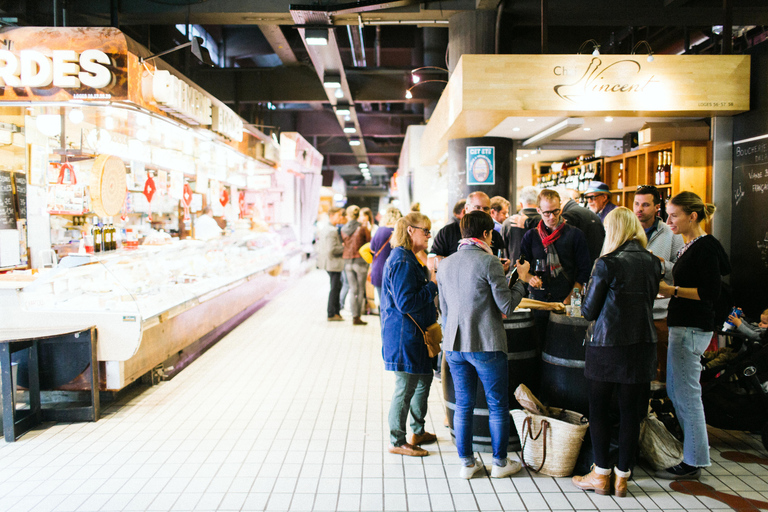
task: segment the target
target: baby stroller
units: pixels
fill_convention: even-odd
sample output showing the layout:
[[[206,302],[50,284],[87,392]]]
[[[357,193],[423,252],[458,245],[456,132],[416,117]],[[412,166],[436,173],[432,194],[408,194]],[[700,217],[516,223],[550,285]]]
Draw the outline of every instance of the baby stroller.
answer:
[[[717,428],[748,431],[761,433],[763,446],[768,450],[768,384],[762,385],[768,381],[768,340],[766,334],[758,341],[750,340],[739,333],[728,331],[717,333],[727,336],[730,353],[719,351],[724,357],[717,357],[706,363],[701,378],[703,402],[707,424]]]

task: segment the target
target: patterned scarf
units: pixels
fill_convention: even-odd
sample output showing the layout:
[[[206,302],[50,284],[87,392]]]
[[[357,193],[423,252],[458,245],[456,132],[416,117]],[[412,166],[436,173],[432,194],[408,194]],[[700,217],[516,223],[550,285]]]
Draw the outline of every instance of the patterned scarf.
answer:
[[[459,241],[458,248],[471,245],[476,246],[480,248],[489,254],[493,255],[491,248],[482,240],[475,238],[464,238]]]
[[[537,227],[538,232],[547,255],[547,264],[551,278],[556,278],[563,270],[556,248],[554,244],[561,236],[566,224],[562,218],[560,224],[555,228],[551,234],[547,235],[544,227],[545,225],[543,220],[540,221]]]

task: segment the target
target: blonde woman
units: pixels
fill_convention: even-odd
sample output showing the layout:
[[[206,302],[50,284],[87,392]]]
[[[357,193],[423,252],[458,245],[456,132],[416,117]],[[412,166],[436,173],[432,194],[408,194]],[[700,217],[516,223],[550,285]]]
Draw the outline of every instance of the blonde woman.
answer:
[[[380,314],[381,318],[382,352],[386,370],[395,372],[395,388],[388,418],[391,445],[389,453],[421,457],[429,454],[419,445],[433,443],[437,440],[436,435],[425,431],[428,398],[437,358],[430,358],[422,332],[438,320],[435,299],[438,292],[435,276],[417,260],[416,254],[426,249],[430,235],[431,224],[429,218],[419,213],[413,212],[397,221],[391,241],[392,250],[383,270]],[[406,441],[406,420],[410,410],[413,435]]]
[[[662,283],[660,289],[662,296],[671,297],[668,310],[667,323],[669,327],[667,369],[667,393],[672,401],[684,434],[683,460],[680,464],[657,472],[655,477],[673,480],[700,478],[701,467],[710,466],[709,448],[706,425],[701,395],[700,376],[701,368],[700,357],[712,339],[714,328],[714,303],[719,297],[721,289],[721,276],[731,273],[728,257],[719,241],[705,232],[701,225],[702,221],[709,221],[715,210],[715,205],[703,202],[697,194],[687,191],[674,196],[667,205],[667,223],[673,233],[682,235],[684,245],[677,253],[678,258],[672,270],[674,286]]]
[[[638,444],[642,402],[648,398],[649,385],[656,373],[656,334],[653,318],[653,306],[663,274],[661,261],[645,249],[647,241],[642,225],[632,211],[623,207],[618,207],[607,215],[604,222],[606,236],[601,254],[595,264],[585,292],[582,313],[585,319],[594,322],[592,333],[586,341],[585,375],[589,384],[589,405],[590,433],[594,449],[595,461],[591,472],[584,476],[574,476],[572,480],[574,485],[584,490],[593,490],[598,494],[614,494],[619,497],[627,496],[627,485]],[[613,471],[609,453],[611,426],[611,397],[615,390],[618,394],[620,418],[618,460]],[[612,489],[611,482],[612,472],[616,475]]]
[[[368,265],[359,253],[359,249],[371,240],[370,231],[358,221],[360,210],[358,206],[353,205],[348,207],[346,213],[349,220],[341,229],[344,250],[342,256],[345,261],[345,272],[352,298],[351,309],[353,317],[353,325],[368,325],[360,318],[365,310],[365,287],[368,269]]]

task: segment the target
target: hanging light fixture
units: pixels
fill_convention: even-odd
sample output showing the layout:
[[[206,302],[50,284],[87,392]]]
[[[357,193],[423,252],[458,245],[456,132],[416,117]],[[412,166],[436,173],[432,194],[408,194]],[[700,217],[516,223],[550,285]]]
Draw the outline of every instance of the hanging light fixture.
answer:
[[[635,54],[640,47],[644,45],[648,52],[648,55],[646,60],[650,63],[654,61],[653,51],[649,43],[645,40],[642,40],[635,44],[630,54]]]
[[[600,44],[594,39],[588,39],[582,43],[577,52],[577,54],[581,54],[587,48],[589,44],[593,45],[592,55],[596,57],[600,55],[600,50],[599,52]]]

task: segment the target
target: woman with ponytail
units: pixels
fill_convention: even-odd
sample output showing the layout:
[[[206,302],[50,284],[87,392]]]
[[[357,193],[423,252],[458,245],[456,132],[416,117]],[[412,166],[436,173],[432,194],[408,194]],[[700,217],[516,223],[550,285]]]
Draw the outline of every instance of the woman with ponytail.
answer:
[[[673,233],[682,235],[685,244],[678,252],[678,259],[672,270],[674,286],[661,282],[659,293],[670,298],[667,321],[669,329],[667,368],[667,393],[673,403],[684,434],[684,458],[680,464],[657,472],[656,477],[670,480],[697,479],[701,473],[700,467],[710,466],[709,447],[699,379],[701,370],[700,358],[712,339],[714,328],[714,305],[720,294],[721,286],[721,277],[730,273],[730,266],[727,255],[718,240],[705,232],[701,225],[702,221],[709,221],[715,211],[715,205],[703,202],[697,194],[685,191],[672,198],[667,207],[668,217],[667,222]]]

